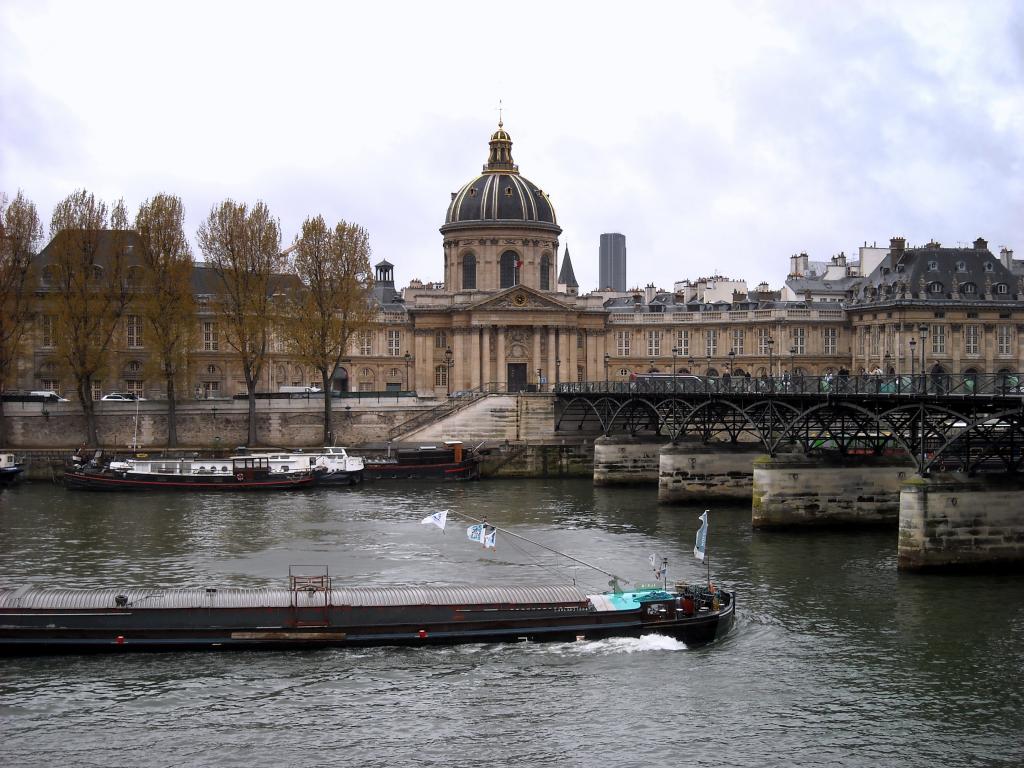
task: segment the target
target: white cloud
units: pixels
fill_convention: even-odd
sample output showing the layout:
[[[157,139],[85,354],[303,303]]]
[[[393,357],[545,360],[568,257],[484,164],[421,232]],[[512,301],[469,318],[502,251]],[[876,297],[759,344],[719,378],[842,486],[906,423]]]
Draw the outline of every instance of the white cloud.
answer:
[[[103,3],[21,3],[0,8],[0,190],[24,189],[45,211],[78,185],[134,205],[160,190],[182,195],[193,231],[210,206],[224,197],[268,201],[290,238],[308,213],[355,220],[370,228],[376,256],[395,262],[398,281],[442,277],[440,226],[450,193],[480,170],[501,97],[520,170],[553,197],[582,288],[597,286],[597,237],[608,230],[627,234],[630,283],[664,285],[713,271],[779,286],[793,251],[808,250],[814,259],[899,233],[918,243],[932,237],[949,243],[985,236],[994,244],[1021,241],[1024,167],[1024,24],[1015,3],[716,4],[522,3],[495,7],[475,3],[415,4]]]

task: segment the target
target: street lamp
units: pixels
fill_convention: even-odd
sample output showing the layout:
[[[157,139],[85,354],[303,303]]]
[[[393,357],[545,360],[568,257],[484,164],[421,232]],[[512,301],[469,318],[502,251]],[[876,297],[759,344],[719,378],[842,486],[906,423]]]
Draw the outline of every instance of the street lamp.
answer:
[[[734,368],[734,361],[736,354],[735,349],[731,349],[728,354],[729,362],[729,370],[730,378],[732,377]]]
[[[676,389],[676,356],[679,351],[674,345],[671,350],[672,360],[672,389],[674,393]]]
[[[409,368],[411,360],[411,355],[408,350],[404,353],[405,371],[405,387],[406,391],[409,391]]]
[[[695,361],[692,355],[688,359],[688,369],[687,373],[691,375],[695,375]]]
[[[605,352],[604,357],[604,370],[605,378],[606,390],[608,389],[609,375],[609,370],[610,354]]]
[[[928,334],[928,326],[922,323],[918,328],[920,340],[920,367],[922,379],[922,394],[927,394],[927,383],[925,371],[925,344]],[[925,474],[924,468],[925,468],[925,407],[922,402],[920,409],[919,433],[920,449],[920,468],[922,476]]]
[[[921,324],[918,329],[920,340],[920,371],[922,379],[922,393],[927,393],[927,383],[925,365],[925,351],[926,341],[929,331],[927,324]]]
[[[909,341],[911,369],[911,385],[914,386],[916,371],[916,362],[915,349],[917,342],[915,338],[911,338]]]
[[[773,366],[773,358],[772,356],[774,344],[774,339],[771,337],[769,337],[766,342],[768,347],[769,363],[768,371],[769,379],[773,379],[774,375]]]
[[[890,371],[891,361],[891,354],[887,351],[884,356],[883,361],[883,371],[884,375],[888,376]]]
[[[446,367],[446,376],[447,394],[451,396],[451,369],[453,365],[453,354],[450,347],[446,349],[444,356],[444,360]]]
[[[560,384],[560,358],[556,358],[556,387]]]
[[[791,385],[795,388],[796,381],[795,380],[795,359],[796,349],[795,345],[790,347],[789,352],[791,358],[790,375]]]

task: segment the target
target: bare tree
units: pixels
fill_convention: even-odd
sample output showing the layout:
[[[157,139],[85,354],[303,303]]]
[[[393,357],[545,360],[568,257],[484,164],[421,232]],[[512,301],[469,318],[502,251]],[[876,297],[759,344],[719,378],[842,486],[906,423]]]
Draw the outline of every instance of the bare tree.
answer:
[[[8,206],[6,196],[0,194],[0,393],[6,388],[15,372],[16,362],[32,318],[32,300],[33,260],[42,237],[42,228],[35,205],[20,190]],[[5,423],[3,417],[3,401],[0,397],[0,446],[6,443]]]
[[[140,279],[132,282],[136,292],[135,305],[144,323],[144,336],[154,352],[149,364],[164,378],[168,405],[167,447],[177,446],[176,421],[176,401],[177,385],[187,381],[189,354],[193,348],[196,335],[196,307],[192,288],[193,258],[184,230],[184,208],[178,196],[161,193],[141,204],[135,220]]]
[[[51,241],[42,254],[42,268],[48,271],[48,281],[53,288],[45,296],[45,308],[54,318],[56,352],[63,365],[75,380],[76,391],[86,419],[86,441],[91,446],[98,445],[92,385],[107,372],[111,342],[123,316],[131,296],[126,278],[128,233],[127,211],[122,200],[118,201],[108,215],[107,206],[85,190],[77,190],[56,205],[51,221]]]
[[[274,304],[272,294],[275,278],[282,270],[286,260],[280,250],[280,225],[263,202],[259,201],[250,209],[243,203],[226,200],[212,208],[206,220],[199,226],[198,241],[206,263],[217,276],[217,302],[225,324],[225,342],[238,354],[247,389],[249,406],[248,444],[257,445],[256,418],[256,387],[267,359]]]
[[[292,352],[304,363],[320,372],[324,399],[324,442],[332,439],[331,379],[347,349],[353,335],[366,327],[375,315],[376,309],[372,302],[372,279],[370,275],[370,249],[368,232],[360,226],[342,221],[330,230],[321,216],[306,219],[291,251],[289,272],[299,278],[286,292],[287,302],[280,318],[280,327]]]

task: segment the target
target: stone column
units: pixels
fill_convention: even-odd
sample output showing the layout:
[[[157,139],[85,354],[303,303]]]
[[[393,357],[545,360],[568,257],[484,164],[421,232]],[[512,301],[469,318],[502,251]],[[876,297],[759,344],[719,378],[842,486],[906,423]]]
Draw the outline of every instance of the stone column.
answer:
[[[481,370],[482,379],[481,384],[486,386],[493,381],[491,370],[491,356],[492,352],[491,335],[491,329],[489,325],[482,328],[482,372]]]
[[[559,377],[562,383],[573,380],[575,376],[569,377],[566,372],[569,364],[569,337],[572,333],[571,329],[564,328],[559,328],[558,356],[561,362]]]
[[[538,369],[543,369],[543,363],[541,357],[541,342],[542,326],[533,326],[533,351],[530,365],[531,369],[528,373],[528,381],[533,381],[539,385],[539,379],[535,379]]]
[[[569,373],[564,379],[569,382],[576,382],[578,378],[578,331],[574,328],[568,330],[567,334],[569,366]]]
[[[594,485],[600,486],[623,485],[657,485],[659,476],[659,453],[665,445],[665,438],[654,436],[601,436],[594,441]]]
[[[470,387],[474,389],[478,388],[481,383],[481,360],[482,328],[474,327],[467,331],[467,340],[469,344],[470,352],[470,370],[471,374],[470,383]]]
[[[496,359],[495,363],[496,367],[496,379],[499,391],[505,391],[507,384],[507,373],[505,339],[506,330],[502,325],[496,328],[497,340]]]
[[[555,362],[557,353],[556,330],[554,326],[548,326],[548,349],[547,362],[544,373],[548,383],[546,388],[550,391],[550,387],[553,386],[555,379]]]

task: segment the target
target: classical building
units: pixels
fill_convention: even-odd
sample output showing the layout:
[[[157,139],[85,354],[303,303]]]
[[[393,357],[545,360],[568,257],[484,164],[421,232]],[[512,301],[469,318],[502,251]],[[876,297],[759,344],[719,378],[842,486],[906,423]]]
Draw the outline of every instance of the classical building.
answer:
[[[790,274],[782,291],[771,291],[765,283],[749,291],[744,281],[717,276],[676,283],[671,290],[592,291],[581,296],[567,248],[557,268],[561,231],[551,198],[541,187],[522,176],[512,157],[512,139],[499,122],[482,171],[452,194],[441,228],[444,282],[395,287],[395,265],[385,260],[375,264],[374,300],[379,311],[370,329],[356,337],[333,378],[336,392],[414,391],[423,398],[483,387],[499,391],[530,390],[568,381],[624,381],[634,373],[678,371],[705,375],[825,374],[843,369],[908,373],[920,362],[922,339],[928,371],[955,373],[1021,371],[1024,357],[1024,266],[1005,248],[997,259],[980,238],[971,247],[942,248],[937,242],[913,249],[895,237],[887,248],[864,244],[856,263],[839,254],[826,263],[811,262],[806,253],[791,257]],[[198,397],[232,396],[246,391],[238,362],[224,343],[221,321],[212,310],[213,272],[199,264],[192,278],[199,308],[189,390]],[[159,398],[163,384],[147,364],[149,353],[140,318],[129,313],[114,340],[111,371],[95,391],[125,390]],[[15,388],[69,391],[73,386],[54,359],[53,323],[41,312],[19,364]],[[318,384],[317,376],[290,357],[286,340],[275,338],[259,389],[274,392],[282,385]],[[48,290],[44,270],[39,291]]]

